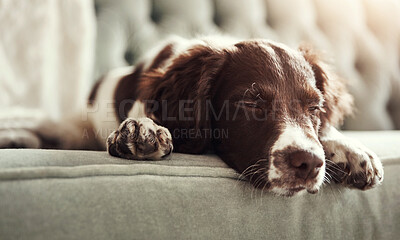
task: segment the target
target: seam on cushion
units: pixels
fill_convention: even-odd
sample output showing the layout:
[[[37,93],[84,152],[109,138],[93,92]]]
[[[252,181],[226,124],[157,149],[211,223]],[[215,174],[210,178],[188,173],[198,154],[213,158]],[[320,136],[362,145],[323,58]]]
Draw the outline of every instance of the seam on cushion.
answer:
[[[83,165],[65,166],[56,166],[58,165],[50,166],[38,166],[22,167],[0,168],[0,175],[2,170],[11,171],[25,170],[44,169],[68,168],[75,169],[81,168],[98,167],[118,167],[116,168],[125,167],[129,168],[136,167],[153,167],[158,168],[156,167],[167,168],[169,167],[174,168],[197,168],[218,169],[230,170],[233,168],[227,167],[208,166],[194,165],[169,165],[161,164],[141,163],[133,163],[129,164],[87,164]]]
[[[49,168],[53,167],[66,168],[70,168],[86,166],[107,166],[111,165],[128,166],[152,165],[155,166],[176,167],[183,167],[200,168],[204,168],[225,169],[231,169],[230,167],[226,166],[214,166],[192,165],[174,165],[154,163],[153,164],[137,163],[128,163],[126,164],[121,163],[117,164],[92,164],[78,165],[72,166],[64,165],[66,166],[52,165],[45,166],[41,165],[37,166],[21,167],[16,166],[0,168],[0,175],[2,170],[7,169],[14,169],[41,168]],[[400,165],[400,160],[397,156],[393,158],[386,158],[382,161],[383,167],[387,166]]]
[[[88,162],[83,165],[75,165],[79,167],[80,166],[107,165],[124,165],[145,164],[158,165],[169,166],[198,167],[196,166],[203,167],[213,167],[213,166],[201,165],[183,165],[179,164],[177,165],[165,163],[168,161],[174,161],[173,159],[169,160],[154,161],[148,160],[149,161],[137,160],[130,160],[124,159],[122,160],[128,163],[123,163],[121,160],[122,158],[118,158],[109,156],[106,158],[110,158],[110,162],[115,161],[121,161],[116,163],[107,163],[105,160],[104,163],[93,163]],[[37,151],[41,154],[49,155],[55,154],[59,155],[59,154],[64,152],[71,151],[73,155],[81,153],[86,154],[86,153],[93,154],[91,153],[97,154],[101,153],[102,156],[105,151],[92,151],[70,150],[65,150],[43,149],[0,149],[0,152],[3,151],[17,152],[18,151],[32,151],[35,155]],[[200,157],[204,156],[211,157],[211,159],[216,160],[223,161],[215,155],[205,154],[207,155],[195,155],[196,157]],[[31,167],[75,167],[71,165],[69,166],[65,166],[49,165],[50,166],[43,165],[37,166],[28,166]],[[190,158],[191,155],[179,153],[173,153],[179,155],[179,158],[182,158],[182,156],[187,155],[186,157]],[[225,168],[229,169],[230,167],[226,165],[214,166],[219,168]],[[6,168],[20,168],[17,166],[12,166]],[[129,163],[130,161],[137,162],[144,162],[142,163]],[[143,163],[145,162],[155,162],[153,163]],[[183,159],[176,161],[184,161]],[[90,157],[96,157],[95,155]],[[214,159],[215,156],[218,159]],[[200,162],[203,159],[199,159]]]
[[[70,166],[56,166],[40,167],[18,168],[6,168],[0,171],[0,181],[33,179],[56,178],[74,178],[100,176],[135,176],[139,174],[144,175],[162,176],[201,177],[225,177],[230,174],[229,178],[238,179],[240,174],[231,168],[219,167],[189,166],[154,165],[156,164],[131,164],[127,165],[111,164],[104,164],[96,165]],[[384,163],[384,167],[400,165],[398,159],[393,159],[392,161]]]
[[[151,161],[154,163],[144,163],[146,161],[137,160],[139,161],[133,160],[126,160],[128,161],[132,161],[137,163],[118,163],[112,164],[108,163],[102,164],[96,163],[92,164],[88,163],[83,165],[72,165],[68,166],[68,165],[63,166],[55,165],[47,165],[49,166],[44,165],[34,166],[24,167],[20,167],[16,166],[0,168],[0,174],[2,169],[15,169],[34,168],[38,168],[63,167],[70,168],[74,167],[93,166],[108,166],[112,165],[127,166],[134,166],[147,165],[151,166],[182,167],[190,167],[194,168],[198,167],[202,168],[203,167],[209,168],[232,169],[228,166],[217,166],[195,165],[183,165],[165,164],[164,161]],[[382,161],[383,166],[396,165],[400,165],[400,158],[398,157],[380,157]],[[138,163],[138,162],[142,162],[142,163]]]
[[[96,165],[86,166],[64,167],[49,167],[14,169],[10,170],[8,169],[0,172],[0,181],[13,180],[35,179],[52,178],[73,178],[80,177],[103,176],[135,176],[139,174],[146,175],[174,176],[191,177],[195,176],[200,177],[212,176],[213,177],[225,177],[238,178],[239,174],[232,169],[226,168],[194,167],[187,167],[165,166],[146,164],[141,164],[140,168],[137,164],[128,166],[122,165]],[[102,166],[96,168],[92,166]]]
[[[1,182],[18,181],[30,181],[34,180],[51,179],[75,179],[86,178],[107,177],[138,177],[142,176],[169,177],[190,178],[208,178],[225,179],[229,179],[236,180],[242,182],[247,182],[247,180],[239,178],[239,176],[236,177],[232,176],[226,176],[198,175],[170,175],[142,173],[137,173],[139,174],[134,174],[130,175],[126,174],[112,174],[96,175],[74,176],[69,177],[61,176],[63,177],[53,176],[40,177],[32,178],[28,178],[4,179],[6,180],[0,179],[0,185],[2,183]]]
[[[22,167],[18,166],[6,167],[0,168],[0,173],[1,175],[1,170],[6,169],[18,169],[39,168],[46,168],[57,167],[64,168],[62,167],[69,168],[77,167],[94,166],[109,166],[113,165],[118,166],[137,166],[144,165],[155,166],[176,167],[190,167],[194,168],[199,167],[212,168],[219,169],[217,168],[224,169],[232,169],[228,166],[217,166],[197,165],[176,165],[172,164],[152,163],[123,163],[113,164],[107,163],[103,164],[95,163],[94,164],[74,165],[63,165],[65,166],[59,165],[42,165],[34,166]],[[135,160],[126,160],[129,161],[137,161]]]

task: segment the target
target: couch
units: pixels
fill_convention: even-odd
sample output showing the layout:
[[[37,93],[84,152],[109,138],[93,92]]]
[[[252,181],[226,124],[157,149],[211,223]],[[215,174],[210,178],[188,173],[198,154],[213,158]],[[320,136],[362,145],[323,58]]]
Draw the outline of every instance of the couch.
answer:
[[[333,184],[326,184],[317,195],[310,194],[289,198],[282,197],[254,190],[247,182],[241,180],[238,174],[214,155],[190,155],[174,153],[169,161],[130,161],[112,157],[105,152],[13,149],[0,150],[0,239],[167,239],[364,239],[397,239],[400,234],[400,174],[400,132],[396,131],[387,132],[346,132],[346,135],[356,138],[376,152],[382,159],[385,171],[385,179],[381,186],[368,191],[352,190]]]
[[[154,44],[172,33],[188,37],[204,34],[229,34],[239,37],[258,37],[275,39],[295,47],[302,41],[310,42],[336,60],[333,64],[341,75],[349,79],[358,110],[355,117],[346,121],[346,128],[364,131],[343,131],[346,135],[356,138],[377,153],[384,165],[385,177],[382,186],[366,191],[352,190],[333,184],[326,184],[318,194],[286,198],[255,190],[234,171],[214,155],[190,155],[173,153],[171,159],[160,161],[130,161],[109,156],[106,152],[23,149],[0,149],[0,239],[397,239],[400,234],[400,132],[393,129],[400,129],[400,106],[396,100],[399,78],[399,50],[400,28],[397,24],[399,6],[392,1],[359,0],[350,2],[343,0],[330,1],[306,0],[135,0],[97,0],[87,12],[89,17],[96,11],[97,27],[94,72],[96,78],[112,68],[135,63]],[[78,98],[72,94],[65,102]],[[81,0],[62,2],[80,4]],[[90,66],[88,60],[81,68]],[[392,28],[387,28],[387,20]]]

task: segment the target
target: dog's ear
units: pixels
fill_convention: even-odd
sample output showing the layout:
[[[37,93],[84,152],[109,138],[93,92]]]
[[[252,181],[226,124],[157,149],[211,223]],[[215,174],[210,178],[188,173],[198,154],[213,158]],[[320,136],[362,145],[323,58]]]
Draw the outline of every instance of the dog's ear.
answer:
[[[308,46],[301,46],[300,50],[306,60],[311,66],[315,76],[317,88],[322,92],[324,99],[324,112],[321,113],[321,129],[328,125],[337,126],[341,125],[343,123],[344,117],[351,114],[353,105],[353,100],[352,96],[348,93],[345,81],[332,72],[327,64],[322,61],[319,54]]]
[[[155,99],[159,106],[157,111],[153,111],[154,116],[158,120],[160,124],[168,128],[173,136],[174,142],[174,148],[180,152],[195,153],[200,153],[205,151],[210,147],[212,131],[208,112],[211,99],[210,91],[217,76],[224,62],[225,57],[223,52],[206,46],[198,45],[185,52],[185,54],[175,57],[171,65],[165,70],[155,69],[143,75],[141,90],[143,89],[141,99]]]

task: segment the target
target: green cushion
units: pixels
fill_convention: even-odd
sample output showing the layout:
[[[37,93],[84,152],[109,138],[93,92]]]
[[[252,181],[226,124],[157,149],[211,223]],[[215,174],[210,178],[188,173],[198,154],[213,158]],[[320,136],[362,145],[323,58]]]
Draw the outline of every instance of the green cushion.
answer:
[[[382,159],[385,170],[385,179],[381,187],[367,191],[351,190],[334,185],[326,185],[321,192],[315,195],[306,194],[298,197],[286,198],[256,191],[245,182],[238,180],[238,174],[213,155],[187,155],[174,153],[171,159],[162,161],[132,161],[115,158],[103,152],[46,150],[0,150],[0,239],[396,239],[400,233],[400,131],[388,132],[348,132],[347,135],[357,138],[377,153]]]

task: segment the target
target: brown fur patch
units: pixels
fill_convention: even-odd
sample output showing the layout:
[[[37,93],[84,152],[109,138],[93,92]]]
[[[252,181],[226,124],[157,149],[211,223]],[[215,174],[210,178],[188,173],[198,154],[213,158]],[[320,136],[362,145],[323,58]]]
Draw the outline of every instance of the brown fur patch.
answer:
[[[173,44],[169,44],[163,48],[154,59],[148,70],[150,70],[160,68],[167,59],[170,58],[173,53]]]
[[[352,113],[353,100],[352,96],[348,93],[344,79],[341,78],[329,71],[328,67],[321,61],[319,54],[308,47],[302,46],[300,50],[303,54],[305,58],[311,65],[315,75],[316,80],[316,84],[318,88],[323,94],[325,100],[324,104],[324,108],[325,112],[321,113],[321,130],[328,124],[333,126],[337,126],[343,123],[344,117]]]
[[[115,98],[114,107],[116,113],[117,119],[121,122],[126,119],[129,111],[132,107],[134,103],[138,98],[138,88],[139,82],[143,69],[143,64],[137,65],[132,73],[123,77],[119,82],[115,90],[114,97]]]
[[[210,86],[215,79],[224,60],[223,54],[217,53],[212,49],[207,46],[195,46],[184,54],[174,59],[172,65],[165,72],[159,69],[155,69],[151,71],[144,73],[140,85],[140,99],[155,100],[159,107],[153,113],[157,122],[169,129],[171,133],[184,129],[189,130],[204,130],[211,129],[210,124],[210,119],[206,119],[205,105],[206,101],[210,99]],[[173,136],[175,149],[180,152],[191,153],[201,153],[209,149],[211,140],[210,136],[198,135],[192,137],[182,136]],[[194,110],[185,114],[185,119],[181,119],[179,104],[179,100],[189,101],[185,106]],[[172,116],[174,119],[169,119],[164,116]],[[153,106],[147,106],[147,109],[153,109]],[[162,109],[166,111],[164,115]]]

